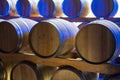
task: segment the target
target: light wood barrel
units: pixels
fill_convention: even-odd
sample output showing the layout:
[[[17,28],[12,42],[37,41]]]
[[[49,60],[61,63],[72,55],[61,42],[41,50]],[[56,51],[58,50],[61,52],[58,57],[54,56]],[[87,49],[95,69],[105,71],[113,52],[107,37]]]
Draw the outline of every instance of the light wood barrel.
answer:
[[[97,78],[92,77],[94,76],[90,77],[88,75],[88,73],[85,74],[81,71],[80,71],[73,67],[69,66],[62,66],[64,67],[59,67],[61,68],[57,70],[53,76],[51,80],[97,80]],[[95,73],[95,75],[96,75],[96,74]]]
[[[37,68],[36,64],[33,63],[28,61],[24,61],[20,62],[13,67],[10,74],[10,80],[43,80],[41,79],[39,78],[43,75],[40,74],[38,69]]]
[[[99,18],[100,17],[112,17],[117,13],[118,9],[118,4],[117,0],[93,0],[91,6],[92,11],[95,16]]]
[[[7,74],[5,68],[4,62],[0,59],[0,80],[6,80],[7,78]]]
[[[75,38],[76,35],[79,29],[77,28],[79,27],[77,27],[70,22],[62,19],[48,19],[50,20],[46,20],[39,23],[34,26],[30,32],[29,38],[29,42],[30,46],[34,53],[36,53],[38,56],[46,58],[49,57],[54,57],[65,54],[66,53],[70,51],[74,48]]]
[[[23,51],[29,48],[28,45],[28,36],[31,29],[37,22],[29,19],[19,18],[15,18],[17,19],[11,19],[7,21],[4,21],[0,23],[0,51],[7,53],[10,53],[18,51]]]
[[[38,0],[18,0],[16,3],[16,11],[19,16],[24,17],[26,17],[33,16],[31,17],[36,16],[40,16],[37,10],[37,8]]]
[[[89,6],[87,0],[64,0],[62,4],[62,10],[64,14],[70,18],[75,18],[81,16],[79,17],[84,17],[88,15],[89,11]]]
[[[109,61],[111,62],[115,60],[119,55],[120,47],[120,30],[118,26],[114,23],[110,21],[106,20],[97,20],[93,21],[88,24],[82,28],[81,28],[76,37],[76,45],[75,43],[77,51],[79,54],[81,58],[90,63],[97,64],[98,64]]]
[[[20,62],[13,67],[11,71],[11,75],[10,76],[11,80],[51,80],[51,78],[56,70],[56,68],[54,67],[47,66],[33,63],[29,61],[22,61]]]
[[[9,15],[14,16],[12,15],[16,16],[17,15],[15,9],[15,5],[17,0],[0,0],[0,16],[7,16]]]

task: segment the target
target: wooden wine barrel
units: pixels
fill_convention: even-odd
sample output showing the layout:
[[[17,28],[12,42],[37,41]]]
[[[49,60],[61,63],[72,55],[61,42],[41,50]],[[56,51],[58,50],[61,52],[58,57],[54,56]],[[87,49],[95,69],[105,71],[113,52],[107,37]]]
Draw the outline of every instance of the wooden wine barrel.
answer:
[[[108,17],[112,17],[117,13],[118,9],[118,4],[117,0],[93,0],[91,6],[92,11],[95,16],[99,18],[102,17],[106,17],[104,18]]]
[[[37,9],[38,0],[18,0],[16,4],[16,11],[19,16],[24,17],[26,17],[33,16],[31,17],[35,16],[39,16]]]
[[[0,80],[6,80],[7,78],[7,74],[5,68],[4,62],[0,59]]]
[[[20,62],[13,67],[10,74],[10,80],[43,80],[39,78],[42,76],[39,72],[37,68],[36,64],[33,63],[28,61],[23,61],[21,62]]]
[[[16,1],[18,0],[0,0],[0,16],[7,16],[9,15],[14,16],[12,15],[16,16],[15,7]]]
[[[10,76],[11,80],[51,80],[51,78],[56,70],[56,68],[48,66],[45,66],[33,63],[29,61],[23,61],[21,62],[20,62],[13,67],[11,71],[11,75]]]
[[[28,36],[31,29],[37,22],[29,19],[19,18],[15,18],[17,19],[11,19],[7,21],[4,21],[0,23],[0,50],[1,52],[10,53],[18,51],[25,51],[23,50],[29,49],[28,44]]]
[[[79,17],[84,17],[88,15],[89,11],[89,6],[87,0],[64,0],[62,4],[62,10],[64,14],[70,18],[75,18],[81,16]]]
[[[62,66],[64,67],[59,67],[61,68],[57,70],[53,76],[51,80],[97,80],[97,78],[91,77],[91,79],[88,75],[88,73],[85,74],[81,71],[80,71],[73,67],[69,66]],[[87,74],[87,75],[86,76],[86,74]],[[96,75],[96,74],[95,73],[95,75]]]
[[[54,57],[65,54],[66,53],[70,51],[74,48],[75,38],[76,35],[79,29],[74,25],[70,22],[62,19],[48,19],[50,20],[45,20],[35,25],[30,32],[29,39],[29,43],[32,50],[37,55],[41,57],[47,58],[48,57]]]
[[[38,11],[40,15],[46,18],[48,18],[53,17],[55,10],[55,5],[53,1],[54,0],[39,0],[38,5]]]
[[[120,30],[118,26],[114,23],[110,21],[106,20],[97,20],[93,21],[88,24],[82,28],[81,28],[76,37],[76,44],[75,42],[77,52],[78,52],[81,58],[90,63],[97,64],[98,64],[109,61],[111,62],[115,60],[119,55],[120,47]]]

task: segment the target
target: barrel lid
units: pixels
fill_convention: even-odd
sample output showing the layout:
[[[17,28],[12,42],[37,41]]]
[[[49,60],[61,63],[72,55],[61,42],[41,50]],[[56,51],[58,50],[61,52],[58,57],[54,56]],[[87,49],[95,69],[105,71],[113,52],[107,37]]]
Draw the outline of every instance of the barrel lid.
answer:
[[[101,24],[97,24],[93,23],[95,24],[89,24],[83,27],[78,33],[76,39],[76,47],[78,52],[81,57],[82,58],[86,61],[90,63],[92,63],[96,64],[105,62],[109,60],[113,55],[115,51],[116,47],[116,42],[115,38],[113,34],[108,28]]]
[[[29,1],[30,0],[18,0],[16,4],[16,10],[18,14],[22,17],[26,17],[30,16],[32,10],[32,6]]]
[[[42,75],[40,74],[37,68],[37,65],[29,61],[22,61],[20,62],[13,67],[11,72],[10,79],[12,80],[42,80]],[[41,78],[41,79],[40,79],[40,78]]]
[[[10,5],[7,0],[0,0],[0,16],[8,16],[10,9]]]
[[[93,0],[92,3],[91,7],[93,12],[96,17],[107,17],[114,16],[116,13],[118,9],[118,5],[117,0]]]
[[[55,26],[50,23],[46,22],[41,22],[37,24],[32,28],[32,29],[30,33],[29,39],[30,43],[30,46],[35,53],[39,56],[44,57],[48,57],[53,56],[58,49],[60,45],[60,38],[58,30],[54,27]]]
[[[64,0],[62,4],[62,10],[64,14],[71,18],[79,17],[82,11],[83,5],[81,2],[81,0]]]
[[[69,66],[64,66],[57,71],[55,73],[52,78],[52,80],[86,80],[85,76],[83,76],[82,72],[78,70],[73,67]]]
[[[48,18],[53,17],[53,16],[55,12],[55,5],[53,1],[54,0],[40,0],[38,3],[38,12],[39,12],[41,16]]]
[[[15,51],[17,47],[18,41],[18,33],[15,28],[11,23],[7,22],[1,22],[0,25],[0,51],[8,53],[9,52]]]

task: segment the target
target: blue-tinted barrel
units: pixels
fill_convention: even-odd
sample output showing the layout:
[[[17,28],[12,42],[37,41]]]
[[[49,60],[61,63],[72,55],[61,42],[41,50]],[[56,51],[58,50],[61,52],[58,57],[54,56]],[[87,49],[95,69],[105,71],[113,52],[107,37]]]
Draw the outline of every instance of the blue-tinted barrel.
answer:
[[[40,15],[46,18],[49,18],[53,16],[55,12],[55,5],[53,1],[54,0],[40,0],[38,3],[38,11]]]
[[[8,16],[10,11],[10,5],[8,1],[6,0],[0,0],[0,16]]]
[[[93,0],[92,3],[91,8],[94,15],[99,18],[102,17],[106,18],[107,17],[112,17],[117,13],[118,9],[118,5],[117,0]]]
[[[22,17],[26,17],[30,16],[30,15],[32,11],[32,6],[29,1],[30,0],[18,0],[16,4],[16,11],[18,15]]]
[[[89,9],[88,4],[86,0],[64,0],[62,4],[62,10],[65,15],[71,18],[75,18],[81,16],[82,17],[87,16],[88,12],[89,14]]]
[[[120,80],[120,74],[117,74],[113,75],[105,75],[104,79],[102,80]]]

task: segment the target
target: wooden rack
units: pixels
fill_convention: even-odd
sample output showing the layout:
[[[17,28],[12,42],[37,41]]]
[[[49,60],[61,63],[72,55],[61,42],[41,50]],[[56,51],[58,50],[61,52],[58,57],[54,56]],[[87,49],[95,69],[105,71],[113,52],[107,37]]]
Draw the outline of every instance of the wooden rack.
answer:
[[[120,66],[117,66],[106,63],[97,65],[87,63],[87,62],[81,60],[75,59],[59,58],[41,58],[35,55],[31,55],[18,53],[4,54],[6,53],[0,53],[0,57],[3,61],[6,67],[9,68],[7,67],[12,66],[16,63],[20,61],[27,60],[33,62],[37,64],[40,64],[52,66],[57,66],[55,67],[60,66],[67,65],[72,66],[82,71],[94,72],[97,73],[112,74],[120,73]],[[97,19],[99,18],[77,18],[73,19],[69,18],[61,18],[64,19],[74,22],[89,22]],[[120,22],[120,18],[107,18],[107,20],[110,20],[114,22]],[[29,19],[31,19],[39,21],[43,20],[46,18],[42,19],[44,18],[32,17]],[[0,17],[2,19],[9,19],[14,18],[16,17]],[[7,80],[10,80],[10,76],[9,78],[10,73],[8,72],[7,71],[8,75],[7,73],[8,77]]]

